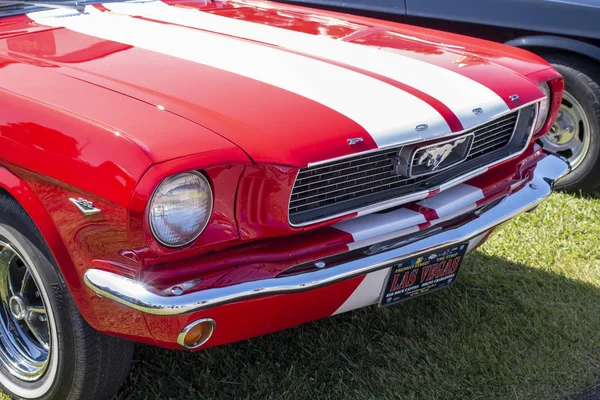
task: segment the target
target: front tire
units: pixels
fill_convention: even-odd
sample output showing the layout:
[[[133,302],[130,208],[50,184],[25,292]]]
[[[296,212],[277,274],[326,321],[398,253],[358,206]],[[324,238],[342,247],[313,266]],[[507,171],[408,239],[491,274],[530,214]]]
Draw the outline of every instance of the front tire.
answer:
[[[67,399],[71,400],[88,399],[108,399],[117,391],[128,374],[133,354],[133,343],[101,334],[89,326],[79,313],[45,241],[28,215],[14,199],[0,195],[0,386],[4,393],[16,399]]]
[[[600,189],[600,68],[598,64],[575,55],[557,54],[549,54],[544,57],[565,78],[565,91],[559,115],[556,122],[548,133],[541,139],[544,149],[557,153],[567,158],[571,164],[574,170],[557,184],[557,188],[570,192],[592,192]]]

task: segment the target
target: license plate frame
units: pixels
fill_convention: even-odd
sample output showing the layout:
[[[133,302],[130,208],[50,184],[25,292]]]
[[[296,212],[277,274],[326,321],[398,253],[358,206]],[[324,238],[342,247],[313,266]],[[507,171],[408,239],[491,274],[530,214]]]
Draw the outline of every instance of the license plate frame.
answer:
[[[455,282],[468,247],[468,241],[432,251],[392,264],[381,293],[379,303],[380,307],[393,305],[449,287]]]

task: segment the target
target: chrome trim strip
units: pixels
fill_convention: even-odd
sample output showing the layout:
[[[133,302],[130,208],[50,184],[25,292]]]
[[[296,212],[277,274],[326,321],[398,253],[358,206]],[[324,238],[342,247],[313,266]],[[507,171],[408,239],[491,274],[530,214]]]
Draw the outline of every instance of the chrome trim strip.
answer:
[[[102,270],[90,269],[84,275],[85,284],[99,295],[115,301],[126,306],[152,315],[173,316],[204,310],[212,307],[262,296],[293,293],[314,289],[384,268],[395,262],[429,251],[467,241],[504,223],[519,214],[534,208],[551,194],[554,183],[568,173],[570,168],[563,158],[550,155],[540,161],[534,169],[532,181],[517,192],[506,197],[496,205],[487,209],[473,220],[455,228],[445,230],[433,235],[385,252],[365,256],[359,259],[328,268],[319,269],[301,274],[261,280],[223,287],[208,289],[178,296],[163,296],[152,291],[144,283]]]
[[[496,165],[521,155],[527,148],[534,134],[535,126],[538,116],[539,104],[535,109],[535,114],[533,118],[533,123],[526,144],[520,151],[486,165],[480,167],[432,188],[418,192],[408,194],[403,196],[356,209],[333,215],[323,218],[300,224],[293,224],[290,220],[289,212],[293,190],[298,176],[296,176],[288,202],[288,222],[292,228],[299,228],[330,220],[354,213],[361,215],[370,214],[385,209],[399,206],[408,203],[426,198],[430,191],[443,191],[480,175]],[[519,110],[517,121],[515,125],[515,131],[520,121],[522,108],[530,106],[537,102],[532,102],[520,108],[511,111]],[[492,120],[478,126],[493,122]],[[372,152],[357,153],[361,155]],[[512,140],[514,136],[514,130],[511,139]],[[386,150],[384,149],[378,149],[376,151]],[[504,114],[497,118],[501,118]]]
[[[464,134],[471,130],[476,129],[493,121],[511,113],[518,111],[547,99],[547,95],[537,100],[525,104],[521,106],[496,115],[492,117],[487,121],[464,130],[457,132],[450,132],[446,134],[427,138],[420,138],[416,140],[402,141],[379,148],[357,153],[351,154],[313,163],[309,163],[306,168],[310,168],[329,163],[343,160],[349,158],[361,155],[365,155],[395,147],[409,145],[426,141],[439,139],[451,136]]]

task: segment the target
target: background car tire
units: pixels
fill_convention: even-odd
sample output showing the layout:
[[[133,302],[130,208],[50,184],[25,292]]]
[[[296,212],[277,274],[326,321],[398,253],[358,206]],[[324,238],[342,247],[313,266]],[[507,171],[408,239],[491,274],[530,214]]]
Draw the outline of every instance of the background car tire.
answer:
[[[600,66],[590,60],[571,54],[542,54],[565,79],[565,95],[561,109],[564,113],[570,98],[579,103],[574,107],[579,107],[583,112],[583,117],[587,122],[580,121],[575,128],[583,144],[583,150],[579,163],[574,163],[572,172],[557,184],[557,188],[570,192],[592,192],[600,189]],[[553,143],[548,144],[552,131],[542,141],[546,149],[551,150]],[[576,119],[572,110],[566,109],[569,118]],[[569,151],[564,152],[556,151],[569,159]],[[560,129],[560,121],[557,122],[552,130]]]
[[[7,304],[4,294],[0,306],[0,329],[7,325],[8,318],[14,318],[11,326],[26,337],[20,340],[37,339],[43,336],[48,338],[48,358],[43,370],[35,380],[27,381],[21,378],[23,371],[7,361],[8,348],[15,350],[0,339],[0,387],[5,394],[18,399],[90,399],[109,399],[123,383],[129,371],[133,354],[133,342],[107,336],[96,331],[87,324],[78,311],[53,258],[43,238],[28,215],[15,200],[7,196],[0,195],[0,286],[0,292],[12,294]],[[14,298],[21,295],[29,307],[39,299],[46,312],[46,320],[39,316],[40,321],[47,321],[48,335],[44,335],[43,325],[36,325],[36,329],[28,330],[34,318],[27,319],[23,331],[14,328],[24,322],[14,310],[19,308]],[[15,286],[21,281],[24,289],[6,288],[8,284]],[[29,271],[28,280],[20,277],[19,272],[24,276]],[[42,363],[31,363],[35,368]],[[34,312],[24,313],[34,317]],[[30,296],[28,301],[24,296]]]

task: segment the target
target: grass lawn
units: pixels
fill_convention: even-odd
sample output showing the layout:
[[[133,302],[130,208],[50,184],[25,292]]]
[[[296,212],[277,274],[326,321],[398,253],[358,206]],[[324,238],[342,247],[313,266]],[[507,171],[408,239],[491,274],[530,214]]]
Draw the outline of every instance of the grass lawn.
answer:
[[[370,307],[273,334],[193,354],[168,351],[146,346],[137,346],[133,369],[127,384],[118,395],[118,399],[250,398],[291,399],[393,398],[562,399],[594,384],[600,372],[600,198],[555,194],[534,213],[525,215],[508,224],[479,250],[471,255],[463,266],[457,284],[451,288],[395,307],[382,309]]]

